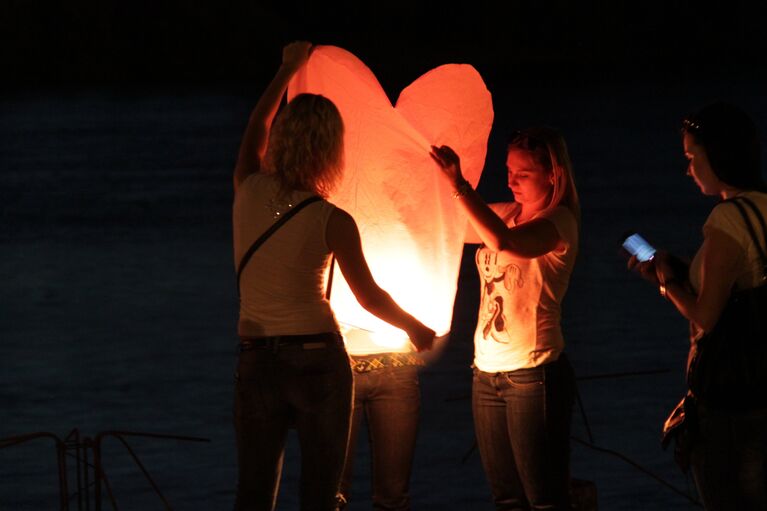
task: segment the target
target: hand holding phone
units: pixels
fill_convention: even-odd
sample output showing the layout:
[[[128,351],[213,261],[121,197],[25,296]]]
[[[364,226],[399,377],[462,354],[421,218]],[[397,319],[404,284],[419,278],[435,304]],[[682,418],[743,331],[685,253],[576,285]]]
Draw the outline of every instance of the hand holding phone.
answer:
[[[656,249],[645,240],[642,236],[637,233],[628,233],[623,237],[622,248],[629,254],[636,257],[639,262],[644,262],[651,261],[655,255]]]

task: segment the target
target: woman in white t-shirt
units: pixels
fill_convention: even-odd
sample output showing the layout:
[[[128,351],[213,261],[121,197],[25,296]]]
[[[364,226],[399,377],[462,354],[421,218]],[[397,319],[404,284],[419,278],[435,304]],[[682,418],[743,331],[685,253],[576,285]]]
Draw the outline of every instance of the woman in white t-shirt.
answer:
[[[720,102],[707,106],[684,120],[682,129],[684,153],[689,162],[687,170],[703,194],[716,197],[723,201],[714,207],[703,227],[704,240],[688,268],[679,260],[660,250],[652,261],[638,264],[635,257],[629,261],[629,267],[637,266],[643,277],[657,285],[662,296],[669,300],[690,323],[692,355],[698,347],[698,342],[717,325],[732,293],[764,286],[767,270],[760,251],[767,251],[765,236],[759,217],[767,219],[767,188],[761,174],[761,149],[755,125],[745,112],[732,105]],[[763,384],[734,385],[728,383],[736,373],[753,376],[767,372],[767,339],[744,338],[727,347],[708,373],[719,372],[703,386],[692,376],[689,381],[695,394],[697,425],[688,430],[692,446],[689,458],[697,488],[706,510],[736,509],[742,511],[767,509],[767,397]],[[752,225],[759,245],[754,240],[734,201],[742,205]],[[736,358],[738,370],[732,371],[727,361],[731,355]],[[750,209],[749,201],[757,211]],[[706,351],[706,342],[700,350]]]
[[[324,292],[324,275],[332,254],[359,303],[371,313],[405,331],[418,350],[430,348],[435,333],[401,309],[373,279],[362,252],[359,232],[352,217],[326,200],[343,171],[343,123],[335,104],[320,95],[304,94],[295,97],[277,116],[277,111],[292,76],[308,60],[311,44],[297,41],[283,48],[283,63],[253,110],[243,139],[234,175],[233,231],[235,267],[240,269],[240,304],[238,330],[241,342],[236,374],[234,415],[238,463],[238,482],[235,509],[271,511],[276,501],[287,429],[296,426],[301,450],[301,510],[335,511],[349,429],[352,400],[352,379],[350,364],[337,323]],[[241,262],[256,239],[299,203],[311,197],[321,198],[298,212],[259,247],[244,267]]]
[[[565,139],[554,129],[542,127],[518,132],[509,143],[507,157],[508,185],[514,195],[514,202],[487,205],[462,176],[459,158],[449,147],[432,147],[432,156],[455,189],[454,195],[465,211],[475,234],[469,235],[467,242],[482,242],[476,254],[476,263],[480,276],[481,298],[475,337],[474,375],[472,397],[476,436],[485,471],[490,483],[497,509],[536,509],[569,510],[569,432],[574,393],[574,375],[563,352],[564,342],[560,326],[560,305],[567,288],[578,250],[580,209]]]

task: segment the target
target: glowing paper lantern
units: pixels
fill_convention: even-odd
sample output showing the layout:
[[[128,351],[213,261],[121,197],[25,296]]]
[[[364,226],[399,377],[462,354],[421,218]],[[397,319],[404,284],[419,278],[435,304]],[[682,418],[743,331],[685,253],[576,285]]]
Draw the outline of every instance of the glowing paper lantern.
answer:
[[[430,145],[450,145],[460,155],[464,176],[474,187],[478,183],[486,155],[487,142],[493,119],[491,96],[478,72],[470,65],[446,64],[426,73],[402,91],[394,108],[369,68],[348,51],[332,46],[315,47],[308,63],[289,85],[289,99],[302,92],[320,94],[332,100],[340,110],[345,126],[345,172],[342,184],[329,200],[353,215],[360,229],[364,252],[376,280],[406,310],[442,335],[449,331],[467,219],[459,210],[450,188],[429,155]],[[408,342],[403,333],[374,317],[359,306],[339,270],[335,271],[331,300],[337,318],[345,328],[345,336],[357,344],[372,343],[395,351]]]

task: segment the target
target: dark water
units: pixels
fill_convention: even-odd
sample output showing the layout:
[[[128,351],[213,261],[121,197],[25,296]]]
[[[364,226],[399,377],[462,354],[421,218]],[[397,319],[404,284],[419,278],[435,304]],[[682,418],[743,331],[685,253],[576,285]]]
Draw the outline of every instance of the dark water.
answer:
[[[231,172],[244,123],[255,97],[230,96],[216,91],[183,95],[114,96],[106,93],[4,98],[0,105],[0,437],[46,430],[62,436],[75,426],[86,436],[113,429],[208,437],[211,443],[197,444],[149,439],[130,440],[175,510],[231,509],[236,468],[230,415],[236,315],[230,235]],[[734,100],[752,112],[761,126],[767,118],[767,102],[760,96],[763,83],[718,83],[665,86],[649,83],[620,85],[523,87],[512,95],[496,93],[497,132],[543,120],[563,130],[571,147],[583,208],[582,250],[564,307],[564,328],[571,360],[579,377],[648,370],[666,371],[654,375],[580,380],[579,390],[596,445],[619,451],[683,490],[689,485],[657,442],[662,419],[683,391],[682,370],[686,349],[686,324],[654,289],[626,272],[615,242],[624,229],[636,228],[655,244],[689,255],[700,240],[699,230],[712,203],[701,196],[684,172],[676,123],[683,114],[716,96]],[[451,339],[435,362],[422,373],[423,416],[411,490],[414,509],[493,509],[477,453],[468,454],[474,440],[469,405],[471,340],[478,286],[470,250],[466,250]],[[597,483],[600,510],[692,510],[687,501],[619,459],[574,444],[573,476]],[[46,440],[0,450],[0,510],[54,509],[57,505],[54,451]],[[125,451],[114,439],[105,441],[105,469],[121,509],[163,509]],[[480,191],[491,200],[503,197],[503,137],[494,134]],[[295,510],[298,459],[293,437],[287,455],[279,508]],[[361,461],[352,510],[369,509],[367,459]],[[576,410],[573,435],[588,438],[583,416]]]

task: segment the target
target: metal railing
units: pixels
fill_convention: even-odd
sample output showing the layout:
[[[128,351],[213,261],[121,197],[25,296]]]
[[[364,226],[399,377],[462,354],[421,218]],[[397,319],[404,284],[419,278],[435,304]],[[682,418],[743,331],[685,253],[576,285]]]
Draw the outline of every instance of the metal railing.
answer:
[[[35,440],[46,438],[54,441],[58,474],[60,511],[70,511],[70,501],[77,500],[77,511],[90,511],[92,504],[94,511],[101,511],[103,498],[102,491],[102,483],[113,510],[119,510],[118,505],[105,471],[102,456],[102,442],[108,438],[115,438],[123,445],[152,488],[168,511],[172,509],[159,487],[126,439],[126,437],[160,439],[193,442],[210,442],[210,439],[197,437],[139,432],[113,430],[100,432],[93,437],[82,437],[76,427],[63,440],[51,432],[38,432],[14,436],[0,439],[0,450],[19,445]],[[75,458],[76,489],[71,496],[69,492],[67,457]]]

